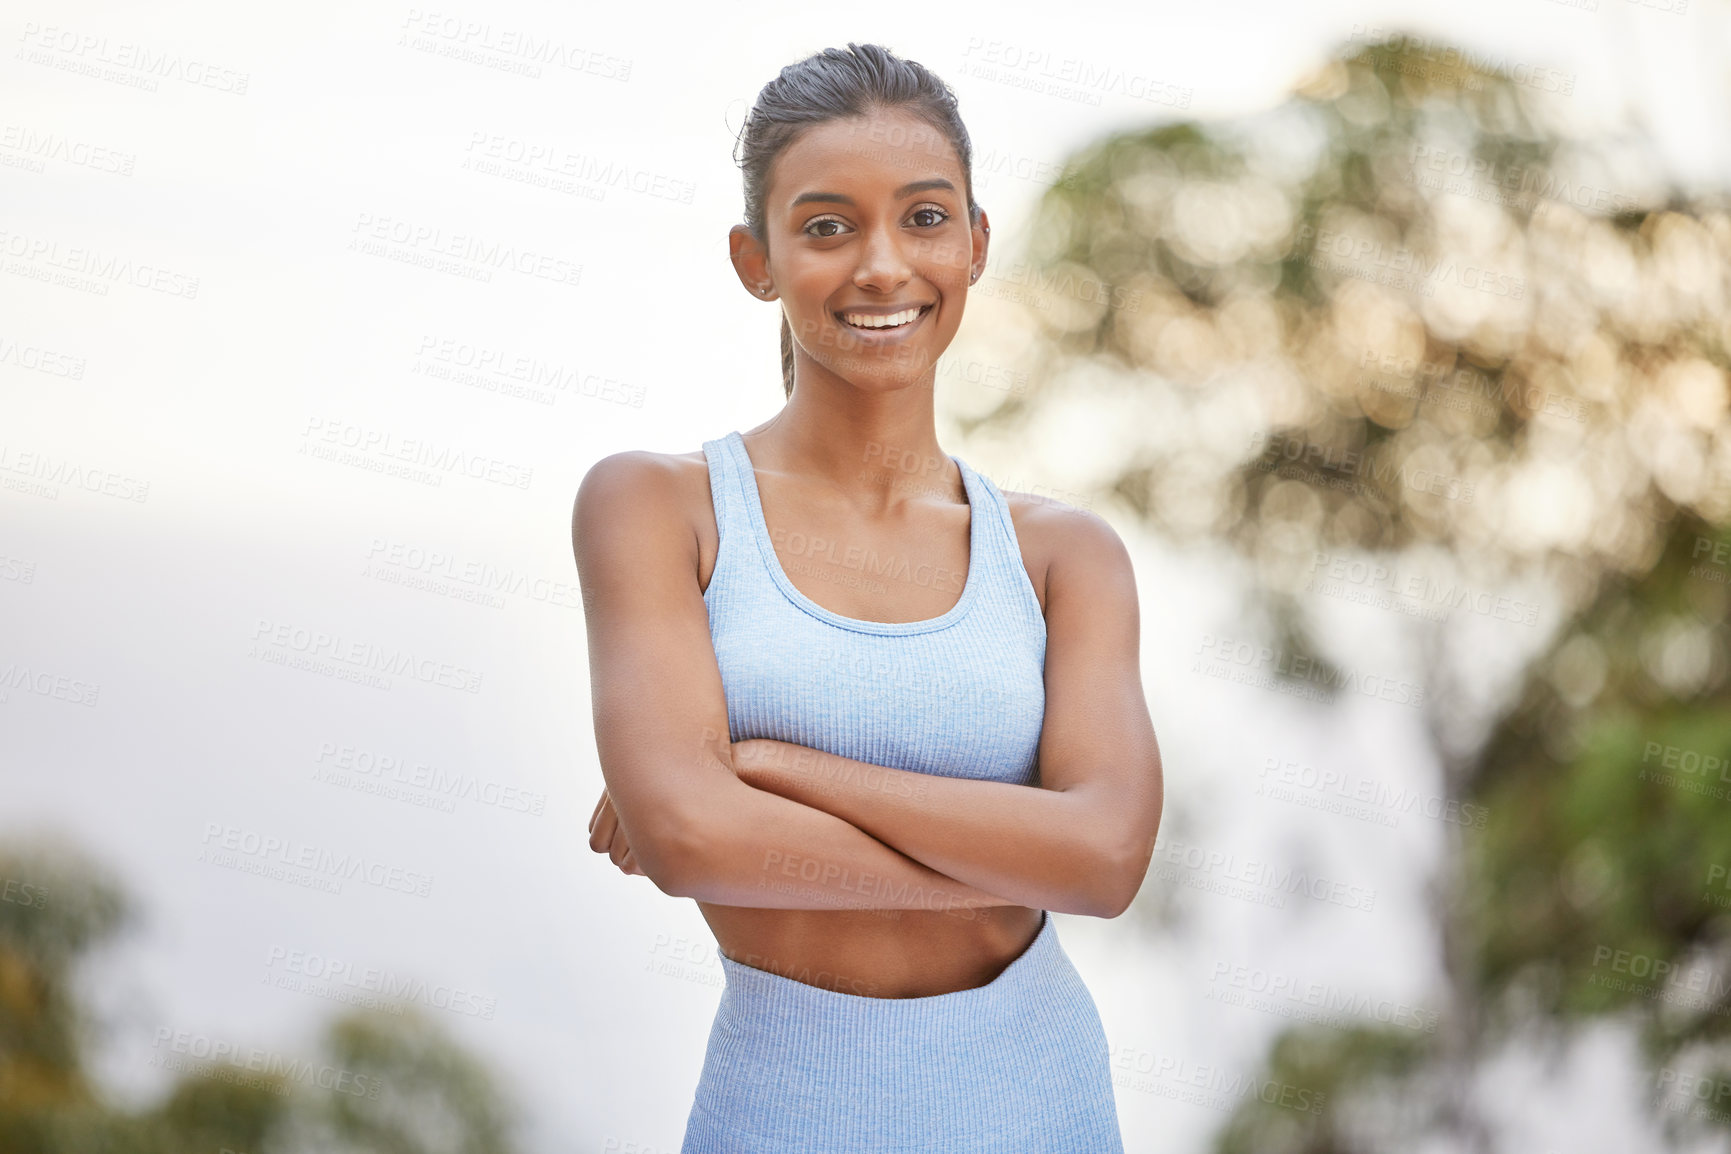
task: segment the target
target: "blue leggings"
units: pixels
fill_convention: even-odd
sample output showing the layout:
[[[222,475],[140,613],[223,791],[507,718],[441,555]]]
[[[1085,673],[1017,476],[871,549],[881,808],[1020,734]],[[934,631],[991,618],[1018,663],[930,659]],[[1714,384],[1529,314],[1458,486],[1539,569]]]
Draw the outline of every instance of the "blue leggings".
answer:
[[[720,956],[726,979],[680,1154],[1122,1154],[1106,1041],[1096,1005],[1058,940],[1051,915],[1047,912],[1032,944],[991,982],[981,987],[926,997],[887,999],[840,993],[797,982]]]

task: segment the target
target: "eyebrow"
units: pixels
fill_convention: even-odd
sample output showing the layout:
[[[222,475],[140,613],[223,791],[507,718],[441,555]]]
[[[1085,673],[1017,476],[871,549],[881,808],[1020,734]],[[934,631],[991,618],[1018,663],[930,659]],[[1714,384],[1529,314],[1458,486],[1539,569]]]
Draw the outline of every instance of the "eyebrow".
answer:
[[[896,199],[901,199],[918,192],[941,189],[956,191],[953,183],[943,178],[933,178],[908,183],[895,190],[892,195]],[[796,208],[803,204],[813,202],[831,202],[854,206],[853,199],[843,194],[830,192],[807,192],[796,197],[790,207]]]

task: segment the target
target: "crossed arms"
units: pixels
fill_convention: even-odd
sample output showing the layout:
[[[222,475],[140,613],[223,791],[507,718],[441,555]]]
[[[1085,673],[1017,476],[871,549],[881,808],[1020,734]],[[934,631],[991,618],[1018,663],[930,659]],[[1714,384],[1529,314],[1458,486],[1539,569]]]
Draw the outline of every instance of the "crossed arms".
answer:
[[[1006,904],[1112,918],[1129,906],[1147,870],[1164,800],[1160,756],[1139,680],[1139,609],[1129,556],[1112,529],[1092,514],[1050,504],[1028,511],[1025,530],[1053,535],[1046,589],[1046,704],[1039,748],[1040,787],[941,777],[868,764],[777,740],[729,742],[725,698],[697,576],[698,538],[679,513],[680,467],[651,453],[611,455],[590,468],[573,510],[573,543],[586,612],[597,747],[606,786],[590,824],[590,845],[626,871],[645,874],[665,893],[726,905],[778,908],[978,909]]]

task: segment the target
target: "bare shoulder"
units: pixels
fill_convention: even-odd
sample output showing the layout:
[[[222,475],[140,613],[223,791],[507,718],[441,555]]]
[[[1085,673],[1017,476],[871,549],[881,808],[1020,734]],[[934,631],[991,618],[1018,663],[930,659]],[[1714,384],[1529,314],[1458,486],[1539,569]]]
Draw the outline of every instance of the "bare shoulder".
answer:
[[[1005,489],[1004,494],[1025,557],[1032,565],[1036,560],[1046,577],[1042,588],[1047,595],[1061,588],[1098,592],[1127,584],[1133,595],[1134,583],[1130,554],[1119,535],[1105,519],[1093,512],[1049,497]]]
[[[576,508],[578,515],[586,506],[600,512],[618,504],[663,503],[698,483],[707,488],[707,463],[702,451],[678,454],[653,452],[645,450],[624,450],[601,458],[588,469],[577,491]]]
[[[707,462],[702,450],[677,454],[628,449],[601,458],[589,468],[579,486],[573,505],[572,522],[573,541],[580,563],[586,541],[614,538],[616,534],[651,535],[657,531],[690,534],[697,524],[696,512],[709,506]]]

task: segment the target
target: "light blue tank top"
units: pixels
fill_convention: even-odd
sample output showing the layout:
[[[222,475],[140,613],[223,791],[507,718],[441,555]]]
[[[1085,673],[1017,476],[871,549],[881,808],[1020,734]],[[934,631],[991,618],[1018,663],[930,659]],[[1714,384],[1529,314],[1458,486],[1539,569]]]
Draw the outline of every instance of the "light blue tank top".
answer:
[[[704,443],[719,539],[717,560],[703,595],[726,698],[731,742],[757,738],[783,740],[877,765],[944,776],[1038,785],[1036,759],[1044,712],[1045,621],[1022,559],[1009,509],[997,486],[952,454],[963,478],[970,509],[970,555],[960,599],[947,613],[927,620],[891,623],[853,619],[829,611],[803,595],[785,573],[770,538],[753,469],[739,432]],[[936,575],[909,568],[905,556],[824,552],[849,567],[860,581],[934,580]]]

